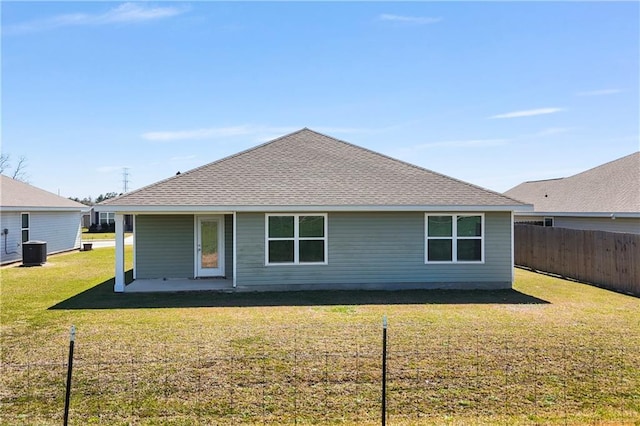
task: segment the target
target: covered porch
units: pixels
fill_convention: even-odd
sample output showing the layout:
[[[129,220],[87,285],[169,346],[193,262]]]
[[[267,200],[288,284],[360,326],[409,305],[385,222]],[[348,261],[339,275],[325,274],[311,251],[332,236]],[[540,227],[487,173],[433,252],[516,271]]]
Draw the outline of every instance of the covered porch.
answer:
[[[124,212],[115,212],[115,280],[114,291],[118,293],[151,292],[212,291],[232,291],[235,287],[235,212],[199,212],[184,212],[125,212],[133,216],[133,281],[127,285],[125,279],[124,244]]]

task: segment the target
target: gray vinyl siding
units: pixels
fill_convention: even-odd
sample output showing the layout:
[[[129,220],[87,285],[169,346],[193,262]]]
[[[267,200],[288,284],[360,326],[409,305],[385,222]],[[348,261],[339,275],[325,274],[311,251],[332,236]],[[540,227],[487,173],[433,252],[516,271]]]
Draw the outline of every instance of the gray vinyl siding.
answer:
[[[136,279],[165,278],[193,278],[195,266],[195,236],[194,232],[195,220],[194,215],[137,215],[136,220],[136,242],[135,246],[136,254]],[[225,277],[230,278],[233,274],[233,215],[224,215],[225,259]]]
[[[580,230],[597,230],[601,231],[623,233],[640,234],[640,218],[616,217],[614,220],[609,217],[590,217],[568,216],[555,216],[551,215],[543,216],[535,216],[515,215],[515,222],[539,222],[544,220],[544,218],[553,218],[554,223],[553,226],[556,227]]]
[[[616,218],[615,220],[608,217],[606,218],[592,218],[570,217],[564,217],[556,216],[554,219],[554,227],[558,227],[565,228],[583,230],[597,230],[610,232],[627,233],[640,234],[640,218]]]
[[[140,279],[161,278],[194,278],[194,215],[138,215],[136,219],[136,241],[135,245],[136,255],[136,278]]]
[[[1,264],[22,259],[22,238],[21,213],[29,213],[29,240],[36,241],[45,241],[47,245],[47,253],[51,254],[80,248],[81,238],[81,212],[49,212],[43,211],[33,212],[25,211],[23,212],[5,212],[1,213],[0,228],[9,230],[6,236],[2,235],[2,245]]]
[[[423,288],[510,288],[512,279],[511,246],[511,217],[509,212],[486,213],[485,218],[485,262],[481,264],[424,264],[425,238],[425,213],[415,212],[389,213],[384,212],[367,213],[328,213],[328,265],[265,265],[265,215],[258,213],[237,213],[237,285],[240,290],[315,288],[338,288],[345,286],[396,288],[418,287]]]
[[[19,260],[22,258],[21,238],[21,214],[17,212],[2,212],[0,215],[0,229],[8,229],[8,234],[1,236],[1,242],[0,263],[6,263]]]
[[[47,241],[47,253],[53,253],[75,249],[80,247],[81,237],[81,212],[32,212],[30,215],[30,240]]]

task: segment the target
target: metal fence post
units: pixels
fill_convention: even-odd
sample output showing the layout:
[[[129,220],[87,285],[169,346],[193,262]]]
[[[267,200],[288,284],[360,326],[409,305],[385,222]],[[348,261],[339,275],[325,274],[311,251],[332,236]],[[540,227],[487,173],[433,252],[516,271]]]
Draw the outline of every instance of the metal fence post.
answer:
[[[386,372],[387,350],[387,319],[386,314],[383,318],[383,335],[382,358],[382,401],[381,405],[382,409],[382,415],[381,422],[382,426],[386,426]]]
[[[73,366],[73,357],[76,328],[72,324],[70,334],[69,352],[68,363],[67,376],[66,391],[65,399],[64,416],[64,426],[68,425],[69,410],[71,390],[71,382]]]

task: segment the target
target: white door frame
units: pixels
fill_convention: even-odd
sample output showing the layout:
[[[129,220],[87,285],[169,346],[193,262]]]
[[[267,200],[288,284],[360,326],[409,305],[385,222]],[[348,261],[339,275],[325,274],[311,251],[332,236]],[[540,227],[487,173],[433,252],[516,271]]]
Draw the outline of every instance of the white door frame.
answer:
[[[194,241],[194,277],[211,277],[224,276],[225,272],[225,251],[224,242],[225,238],[224,229],[224,215],[208,215],[206,216],[195,216],[194,225],[194,232],[195,236]],[[203,269],[200,265],[201,263],[200,251],[201,247],[201,223],[210,221],[218,221],[218,268]]]

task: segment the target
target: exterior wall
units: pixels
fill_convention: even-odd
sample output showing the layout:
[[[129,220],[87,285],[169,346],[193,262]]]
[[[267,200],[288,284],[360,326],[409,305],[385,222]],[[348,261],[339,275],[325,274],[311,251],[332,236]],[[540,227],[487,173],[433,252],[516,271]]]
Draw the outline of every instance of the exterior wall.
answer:
[[[551,216],[532,216],[514,215],[514,222],[518,223],[521,222],[543,222],[545,217],[553,217]]]
[[[545,217],[552,217],[554,221],[554,227],[582,230],[597,230],[609,232],[640,234],[640,218],[620,218],[612,219],[609,217],[589,217],[567,216],[529,216],[517,215],[514,222],[530,222],[543,221]]]
[[[135,247],[136,265],[136,278],[140,279],[161,278],[194,278],[194,215],[138,215],[136,219],[136,243]]]
[[[598,230],[610,232],[627,233],[640,234],[640,218],[616,218],[615,220],[610,218],[592,218],[570,217],[564,217],[556,216],[554,219],[554,227],[585,230]]]
[[[136,246],[136,279],[173,278],[194,278],[195,258],[195,227],[195,219],[193,215],[137,215],[136,220]],[[233,270],[233,250],[232,215],[224,215],[225,239],[225,277],[231,278]]]
[[[22,255],[21,213],[29,213],[29,239],[33,241],[45,241],[47,245],[47,253],[51,254],[80,248],[81,240],[81,220],[82,214],[78,212],[26,212],[2,212],[0,229],[9,229],[7,236],[2,235],[2,243],[1,262],[6,263],[21,260]]]
[[[0,263],[6,263],[21,260],[22,256],[21,237],[21,213],[17,212],[2,212],[0,215],[0,231],[4,229],[8,229],[8,234],[0,236],[1,240]]]
[[[485,213],[485,262],[481,264],[425,264],[425,214],[420,212],[395,213],[391,212],[368,213],[328,213],[328,265],[265,265],[265,215],[260,213],[237,213],[237,290],[279,290],[329,288],[380,288],[389,289],[412,288],[510,288],[512,276],[511,251],[511,217],[509,212]]]
[[[91,209],[87,219],[90,223],[84,226],[85,220],[83,217],[83,226],[89,227],[93,225],[100,225],[100,211],[99,206],[95,206],[91,208]],[[125,232],[129,232],[133,231],[133,216],[129,214],[124,214],[124,228]]]

